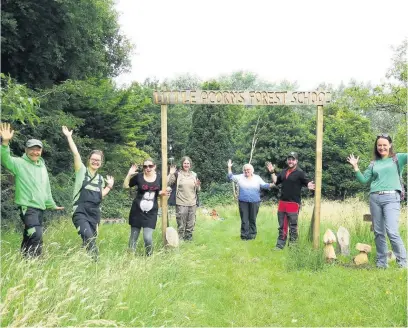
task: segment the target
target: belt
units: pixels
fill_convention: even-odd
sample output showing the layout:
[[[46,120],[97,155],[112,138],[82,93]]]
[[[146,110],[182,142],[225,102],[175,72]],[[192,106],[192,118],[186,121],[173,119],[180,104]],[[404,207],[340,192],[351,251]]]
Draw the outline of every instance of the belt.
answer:
[[[374,192],[372,193],[382,195],[385,194],[391,194],[398,193],[398,191],[394,190],[392,191],[381,191]]]

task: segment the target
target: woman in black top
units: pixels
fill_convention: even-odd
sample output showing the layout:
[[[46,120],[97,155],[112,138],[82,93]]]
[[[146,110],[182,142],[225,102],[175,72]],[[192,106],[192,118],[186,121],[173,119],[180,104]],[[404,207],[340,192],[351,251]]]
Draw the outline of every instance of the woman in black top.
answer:
[[[126,189],[130,187],[136,186],[137,190],[136,196],[132,204],[129,216],[129,223],[131,227],[131,232],[129,242],[129,250],[134,251],[136,247],[136,243],[142,227],[146,253],[146,255],[151,256],[153,250],[152,239],[153,231],[156,226],[158,210],[158,196],[166,194],[166,191],[162,191],[161,177],[156,172],[156,166],[152,159],[146,159],[143,164],[143,173],[137,173],[137,165],[133,164],[130,169],[124,181],[123,187]]]

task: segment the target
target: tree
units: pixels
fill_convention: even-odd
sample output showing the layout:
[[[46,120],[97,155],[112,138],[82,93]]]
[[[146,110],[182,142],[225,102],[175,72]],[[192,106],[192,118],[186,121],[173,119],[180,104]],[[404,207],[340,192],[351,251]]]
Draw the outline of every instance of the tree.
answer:
[[[366,85],[360,84],[354,81],[346,88],[343,91],[337,100],[338,104],[340,104],[361,112],[370,117],[373,124],[374,133],[388,131],[390,135],[396,133],[397,126],[396,122],[402,122],[406,127],[407,121],[407,102],[408,66],[407,61],[408,39],[405,39],[400,46],[394,48],[395,53],[392,59],[392,65],[389,69],[386,76],[388,81],[372,88],[370,84]]]
[[[230,123],[228,120],[228,114],[226,110],[226,106],[206,105],[195,106],[192,118],[192,130],[190,136],[190,141],[187,147],[187,152],[190,156],[193,162],[194,170],[198,173],[204,188],[214,182],[226,182],[226,163],[232,154],[232,150],[230,130]],[[210,81],[203,84],[203,90],[219,90],[219,84],[215,81]]]
[[[54,84],[71,79],[83,79],[89,77],[111,77],[116,76],[130,66],[129,56],[132,47],[127,39],[120,32],[113,0],[89,0],[85,1],[67,0],[2,0],[1,41],[1,60],[2,72],[9,74],[20,82],[25,83],[30,87],[48,87]]]
[[[114,83],[108,79],[89,79],[84,81],[68,81],[59,85],[55,86],[50,90],[45,90],[41,92],[43,98],[42,103],[43,110],[59,110],[73,115],[84,120],[84,124],[80,126],[78,131],[81,136],[87,136],[93,139],[99,139],[109,143],[122,144],[144,140],[147,137],[141,133],[141,129],[151,121],[149,117],[143,113],[144,107],[152,103],[150,92],[136,83],[125,89],[117,89]]]
[[[325,197],[337,199],[344,199],[345,197],[354,195],[364,187],[356,180],[355,174],[346,159],[349,154],[354,154],[361,157],[360,166],[363,171],[367,167],[372,158],[372,148],[373,144],[372,131],[370,128],[370,123],[368,119],[356,112],[347,108],[337,106],[334,102],[333,104],[324,108],[324,125],[322,171],[322,193]],[[315,129],[316,120],[310,121],[311,130]]]
[[[2,120],[11,122],[16,121],[33,123],[39,121],[39,117],[36,115],[39,108],[39,101],[37,98],[37,94],[23,85],[15,82],[11,77],[1,73],[1,88],[0,92],[1,94]]]

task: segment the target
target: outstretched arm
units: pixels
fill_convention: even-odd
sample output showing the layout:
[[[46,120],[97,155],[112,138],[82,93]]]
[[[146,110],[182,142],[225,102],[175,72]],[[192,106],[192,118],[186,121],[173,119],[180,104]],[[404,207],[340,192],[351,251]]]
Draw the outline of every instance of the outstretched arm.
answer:
[[[272,174],[271,175],[272,184],[276,184],[277,180],[277,177],[275,172],[275,168],[271,162],[268,162],[266,163],[268,171]]]
[[[124,180],[123,184],[123,188],[126,189],[130,188],[129,187],[129,183],[131,178],[137,171],[137,165],[135,164],[133,164],[129,170],[127,175]]]
[[[79,171],[80,167],[81,169],[82,163],[81,158],[76,145],[75,144],[72,137],[72,129],[70,132],[66,126],[62,126],[62,131],[63,133],[66,137],[68,141],[70,149],[73,154],[74,158],[74,166],[75,172]]]
[[[373,166],[370,164],[368,168],[363,172],[365,173],[361,173],[358,166],[359,156],[355,157],[354,154],[350,154],[347,158],[347,162],[348,162],[352,165],[356,175],[357,180],[361,183],[365,184],[371,181],[373,176]]]
[[[232,174],[232,166],[233,164],[230,158],[227,163],[228,170],[228,174]]]
[[[0,135],[2,138],[2,145],[7,146],[9,145],[9,143],[13,136],[14,132],[14,130],[11,130],[10,124],[8,123],[1,123],[0,126]]]
[[[2,139],[1,144],[2,142],[1,153],[1,161],[2,165],[12,172],[14,174],[16,174],[16,167],[15,158],[13,158],[10,154],[10,152],[9,143],[13,136],[14,132],[11,128],[9,123],[0,123],[0,135]]]
[[[355,157],[354,154],[350,154],[348,158],[347,156],[347,162],[349,162],[353,167],[354,171],[359,171],[358,163],[359,159],[359,156]]]

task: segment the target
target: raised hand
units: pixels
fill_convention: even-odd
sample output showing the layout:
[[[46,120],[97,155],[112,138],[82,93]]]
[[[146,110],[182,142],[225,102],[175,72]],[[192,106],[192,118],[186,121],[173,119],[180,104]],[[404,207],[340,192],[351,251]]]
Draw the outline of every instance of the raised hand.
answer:
[[[132,165],[129,170],[128,172],[128,176],[135,175],[133,174],[137,173],[138,167],[136,164],[132,164]]]
[[[359,157],[355,157],[354,154],[350,154],[347,158],[347,162],[348,162],[352,165],[354,169],[358,169],[358,165]]]
[[[68,127],[66,126],[62,126],[62,130],[63,134],[67,137],[72,136],[73,130],[69,131]]]
[[[107,185],[110,189],[112,189],[114,184],[114,180],[113,176],[111,176],[107,175],[106,179]]]
[[[315,190],[315,185],[314,181],[310,181],[307,186],[309,190]]]
[[[266,166],[269,172],[272,173],[276,170],[275,169],[272,163],[268,161],[267,163],[266,161]]]
[[[10,124],[8,123],[0,123],[0,135],[2,138],[2,143],[6,145],[8,145],[9,141],[12,139],[14,132],[14,130],[11,130]]]
[[[227,163],[228,168],[231,168],[233,164],[230,158]]]
[[[177,170],[176,165],[172,165],[171,164],[169,173],[171,174],[175,174],[176,170]]]

